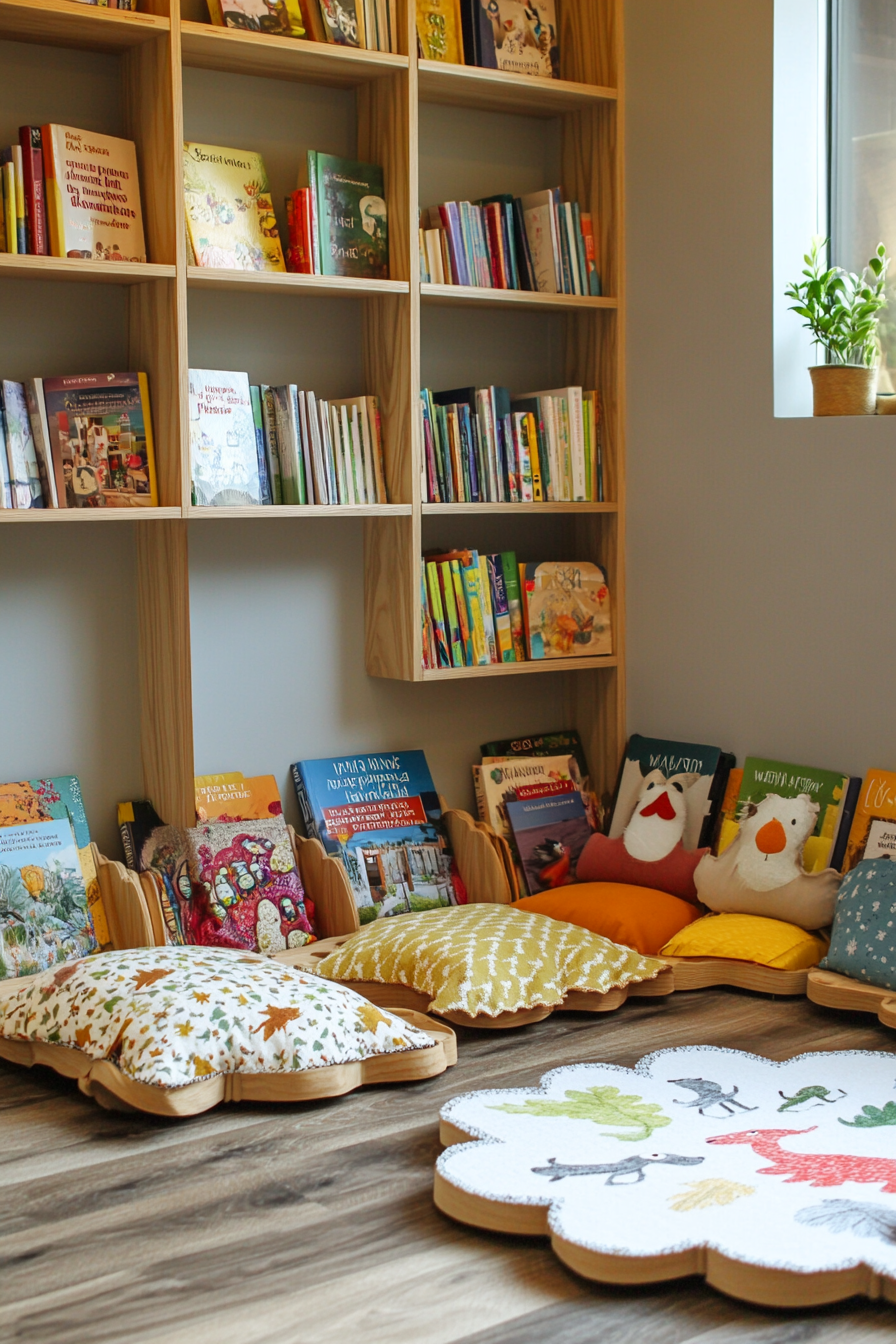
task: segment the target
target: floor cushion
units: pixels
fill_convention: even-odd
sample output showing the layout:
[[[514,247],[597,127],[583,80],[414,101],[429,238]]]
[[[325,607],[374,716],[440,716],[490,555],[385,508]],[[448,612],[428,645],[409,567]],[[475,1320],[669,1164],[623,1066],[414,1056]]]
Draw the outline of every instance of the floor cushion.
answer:
[[[782,921],[754,915],[725,913],[707,915],[682,929],[662,948],[661,955],[688,957],[715,957],[752,962],[782,970],[798,970],[816,966],[826,950],[826,940],[795,925]]]
[[[646,955],[656,955],[675,933],[701,916],[698,909],[690,903],[662,891],[615,882],[581,882],[521,900],[515,908],[567,921]]]
[[[896,990],[896,863],[886,857],[861,861],[844,879],[837,898],[829,953],[820,967],[885,989]]]
[[[475,904],[375,921],[361,930],[319,964],[318,974],[338,981],[367,981],[408,986],[430,997],[430,1010],[493,1018],[533,1007],[559,1007],[570,990],[598,994],[657,977],[664,965],[568,923],[506,905]]]
[[[162,1113],[189,1113],[226,1098],[292,1099],[303,1094],[301,1086],[290,1088],[298,1077],[361,1064],[379,1057],[431,1052],[433,1037],[393,1013],[377,1008],[349,989],[252,953],[196,947],[155,947],[103,953],[30,978],[0,1002],[0,1055],[25,1063],[42,1062],[87,1082],[81,1089],[92,1093],[91,1081],[133,1106]],[[346,1091],[368,1080],[352,1070],[312,1085],[317,1096]],[[167,1107],[162,1096],[202,1089],[194,1096]]]

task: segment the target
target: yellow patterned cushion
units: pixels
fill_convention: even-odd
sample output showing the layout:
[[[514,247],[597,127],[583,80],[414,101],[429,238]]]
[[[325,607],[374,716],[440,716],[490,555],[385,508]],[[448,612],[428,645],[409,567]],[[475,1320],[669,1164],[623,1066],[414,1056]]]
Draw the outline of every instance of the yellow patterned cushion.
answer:
[[[381,919],[363,929],[321,962],[317,971],[328,979],[405,985],[431,997],[430,1009],[435,1012],[460,1012],[491,1017],[528,1008],[559,1006],[570,990],[605,993],[611,989],[655,978],[664,965],[567,922],[501,905],[475,904]]]
[[[748,961],[783,970],[799,970],[816,966],[827,950],[827,941],[787,922],[748,914],[724,913],[707,915],[683,928],[662,948],[661,955],[692,957],[708,956]]]

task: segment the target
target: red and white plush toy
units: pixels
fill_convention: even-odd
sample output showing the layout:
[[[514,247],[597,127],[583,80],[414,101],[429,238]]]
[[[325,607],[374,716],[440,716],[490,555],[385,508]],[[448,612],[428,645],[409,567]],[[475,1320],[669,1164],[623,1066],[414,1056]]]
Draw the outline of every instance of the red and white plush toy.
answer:
[[[635,809],[622,836],[626,851],[632,857],[647,863],[665,859],[682,840],[687,815],[682,778],[674,775],[668,781],[656,770],[645,779]]]
[[[841,875],[832,868],[809,874],[802,867],[801,855],[806,841],[815,828],[820,806],[806,794],[787,799],[770,793],[757,805],[752,805],[740,824],[738,835],[720,857],[705,856],[694,873],[698,897],[713,912],[744,913],[786,921],[810,931],[831,924]]]

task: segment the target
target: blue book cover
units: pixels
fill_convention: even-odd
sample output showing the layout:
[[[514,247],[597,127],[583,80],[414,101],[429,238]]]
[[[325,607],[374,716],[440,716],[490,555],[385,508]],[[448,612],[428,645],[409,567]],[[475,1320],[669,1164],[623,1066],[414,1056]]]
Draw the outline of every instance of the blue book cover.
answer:
[[[0,828],[0,886],[4,915],[3,935],[0,939],[0,979],[37,973],[68,961],[79,959],[98,950],[88,911],[87,895],[74,832],[68,818]]]
[[[422,750],[300,761],[291,768],[306,834],[319,840],[329,854],[341,859],[353,890],[362,924],[384,916],[457,904],[456,872],[442,819],[438,797]]]
[[[527,888],[530,896],[576,881],[576,866],[585,846],[592,833],[581,794],[576,790],[507,801],[505,806],[522,865]],[[527,791],[524,786],[518,793]]]

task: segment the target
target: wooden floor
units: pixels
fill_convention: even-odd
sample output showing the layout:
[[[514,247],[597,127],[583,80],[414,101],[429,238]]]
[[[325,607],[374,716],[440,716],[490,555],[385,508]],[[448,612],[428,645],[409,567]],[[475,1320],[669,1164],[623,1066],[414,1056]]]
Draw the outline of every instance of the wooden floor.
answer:
[[[801,1000],[768,1001],[742,992],[717,990],[632,1002],[608,1016],[564,1015],[513,1033],[462,1033],[460,1064],[435,1081],[360,1092],[338,1101],[291,1107],[229,1106],[190,1121],[170,1122],[107,1114],[46,1070],[25,1071],[0,1063],[0,1340],[52,1344],[163,1341],[168,1344],[522,1344],[712,1344],[842,1344],[893,1339],[896,1309],[855,1300],[833,1308],[791,1314],[745,1307],[691,1279],[654,1289],[618,1290],[586,1283],[563,1269],[543,1242],[489,1235],[452,1224],[432,1208],[431,1185],[439,1107],[453,1094],[478,1087],[531,1085],[558,1063],[600,1059],[628,1065],[652,1049],[698,1042],[744,1048],[774,1058],[809,1050],[852,1048],[896,1050],[896,1037],[871,1018],[832,1014]]]

